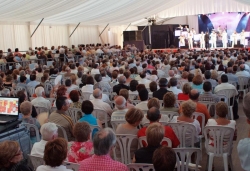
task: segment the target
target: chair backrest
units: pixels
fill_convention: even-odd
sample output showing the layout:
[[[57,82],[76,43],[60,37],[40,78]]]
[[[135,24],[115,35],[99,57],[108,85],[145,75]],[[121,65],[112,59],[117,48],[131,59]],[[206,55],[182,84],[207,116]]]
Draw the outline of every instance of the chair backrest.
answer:
[[[199,171],[199,168],[198,168],[200,160],[201,160],[201,150],[198,148],[173,148],[176,154],[176,161],[177,171],[187,171],[192,170]],[[191,164],[191,157],[193,153],[196,154],[196,159],[195,164]]]
[[[50,101],[52,106],[53,102],[54,104],[55,98],[45,98],[45,99]]]
[[[16,97],[17,96],[17,92],[24,90],[25,90],[24,87],[16,86],[13,93],[15,94],[12,94]]]
[[[179,113],[178,112],[166,111],[161,111],[159,112],[163,115],[167,115],[169,119],[170,122],[174,116],[179,116]]]
[[[33,166],[34,170],[36,170],[38,166],[44,165],[45,162],[44,162],[43,158],[31,155],[28,154],[29,157]]]
[[[182,102],[186,101],[184,100],[176,100],[176,103],[178,107],[180,107]]]
[[[77,123],[78,119],[78,113],[82,113],[81,109],[77,108],[69,108],[67,112],[68,114],[71,118],[74,124]]]
[[[141,136],[143,137],[139,137],[139,146],[142,147],[143,147],[143,142],[145,142],[147,146],[147,141],[146,136]],[[168,147],[172,147],[172,141],[168,138],[166,137],[165,136],[161,142],[162,143],[163,142],[167,142],[168,146]]]
[[[114,131],[116,131],[117,128],[119,124],[127,123],[126,122],[125,118],[124,120],[113,120],[111,121],[111,125]]]
[[[62,126],[58,125],[56,125],[58,128],[58,133],[61,132],[63,137],[61,138],[64,138],[67,142],[68,140],[67,134],[65,130]]]
[[[179,123],[168,123],[168,127],[169,126],[172,128],[180,142],[179,148],[180,147],[186,147],[186,144],[188,144],[192,146],[193,147],[194,147],[195,139],[196,130],[195,126],[189,123],[183,123],[177,122]]]
[[[131,103],[135,106],[136,105],[142,101],[140,100],[133,100]]]
[[[57,108],[55,107],[51,107],[50,112],[51,113],[57,110]]]
[[[147,171],[154,171],[154,167],[153,164],[139,163],[131,163],[127,165],[127,166],[129,170],[129,171],[133,170],[134,171],[142,171],[140,170]]]
[[[229,153],[227,154],[230,155],[232,151],[233,138],[234,134],[234,129],[229,127],[219,126],[206,126],[204,129],[205,143],[205,147],[207,151],[210,143],[211,138],[213,138],[213,152],[215,156],[222,156],[224,152],[225,153]]]
[[[53,87],[52,83],[48,81],[46,81],[45,84],[45,94],[47,97],[50,93],[51,90],[52,92]]]
[[[242,76],[238,77],[238,80],[239,90],[244,90],[244,86],[248,85],[249,81],[249,77],[245,77]],[[247,88],[246,86],[245,89]]]
[[[200,117],[201,119],[201,126],[200,124],[202,133],[203,136],[203,132],[205,125],[205,115],[203,113],[195,112],[193,114],[193,119],[199,120],[196,118]]]
[[[98,126],[96,125],[90,125],[91,130],[91,134],[90,138],[91,142],[93,137],[92,138],[93,134],[93,133],[96,129],[98,131],[102,129]]]
[[[65,160],[63,163],[64,167],[65,165],[67,169],[70,169],[74,171],[78,171],[80,166],[78,163],[66,162]]]
[[[101,121],[104,121],[105,125],[105,127],[108,127],[107,119],[107,115],[108,115],[106,111],[99,109],[94,109],[92,113],[95,117]]]
[[[82,92],[82,97],[83,101],[91,99],[90,98],[90,94],[91,96],[92,92]]]
[[[29,97],[30,97],[34,96],[32,95],[35,94],[35,87],[28,86],[27,89],[28,93],[27,91]]]
[[[136,99],[138,95],[134,94],[129,94],[129,99],[132,101]]]
[[[213,102],[214,101],[199,101],[199,103],[201,103],[205,105],[207,108],[209,112],[210,110],[210,108],[217,103]]]
[[[51,112],[50,111],[50,109],[43,107],[39,107],[35,106],[35,108],[38,114],[46,112],[47,113]]]
[[[117,142],[118,145],[120,149],[121,155],[121,162],[125,164],[127,164],[131,163],[131,159],[132,155],[130,153],[130,149],[132,142],[134,139],[138,139],[136,135],[124,134],[116,134]]]
[[[39,142],[41,140],[40,137],[39,131],[37,126],[33,124],[25,123],[20,124],[23,125],[30,131],[32,129],[36,130],[35,131],[36,137],[36,142]]]
[[[234,97],[235,91],[234,89],[224,89],[222,90],[221,90],[217,92],[216,93],[216,94],[221,95],[223,95],[227,97],[227,103],[229,107],[230,105],[230,100],[228,100],[232,97]]]

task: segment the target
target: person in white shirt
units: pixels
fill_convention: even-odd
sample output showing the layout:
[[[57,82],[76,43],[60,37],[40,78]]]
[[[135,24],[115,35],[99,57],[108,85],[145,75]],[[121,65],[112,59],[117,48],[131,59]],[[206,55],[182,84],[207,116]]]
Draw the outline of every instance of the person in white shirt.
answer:
[[[203,49],[205,48],[205,35],[203,31],[202,30],[200,37],[200,48]]]
[[[43,158],[44,154],[44,152],[45,146],[47,142],[52,140],[58,137],[58,129],[55,123],[54,123],[49,122],[42,125],[40,130],[42,137],[41,141],[40,142],[36,142],[33,146],[31,151],[31,155]]]
[[[33,106],[38,107],[43,107],[49,109],[50,109],[52,105],[50,101],[44,98],[45,96],[45,92],[43,87],[38,87],[35,89],[35,93],[37,97],[32,100],[31,102]]]
[[[79,90],[79,86],[78,86],[74,84],[72,84],[72,80],[70,79],[66,79],[65,82],[65,86],[67,87],[67,91],[68,95],[72,90],[77,90],[78,91]]]
[[[179,48],[181,46],[185,46],[185,36],[184,35],[180,35],[179,40]]]
[[[172,91],[175,95],[179,95],[177,94],[182,93],[182,90],[178,89],[177,86],[177,82],[178,84],[177,78],[171,78],[169,82],[170,86],[171,87],[167,90]]]
[[[111,82],[111,78],[110,77],[106,75],[106,71],[104,69],[100,71],[101,77],[102,75],[102,82]]]
[[[91,71],[91,75],[100,74],[99,67],[99,65],[98,64],[94,64],[93,67],[93,69]]]
[[[125,114],[126,114],[128,110],[126,104],[126,99],[122,96],[117,96],[114,101],[115,105],[115,107],[119,110],[114,111],[111,116],[111,121],[118,120],[124,120],[125,122]],[[118,117],[120,118],[117,118]]]
[[[235,75],[239,77],[250,77],[250,73],[249,72],[245,70],[245,64],[241,64],[240,66],[240,70],[238,73],[237,71]]]
[[[83,92],[87,92],[92,93],[93,91],[94,81],[93,77],[89,75],[88,77],[87,75],[86,81],[86,85],[82,87],[81,91]]]
[[[190,31],[188,34],[188,43],[189,49],[193,49],[193,35]]]
[[[227,41],[228,43],[227,36],[227,32],[224,30],[222,33],[222,38],[223,48],[227,48]]]
[[[246,39],[245,32],[245,31],[244,28],[240,34],[240,45],[241,43],[244,47],[245,45],[245,37]]]
[[[189,32],[189,28],[186,26],[185,25],[184,31],[185,31]]]
[[[234,45],[236,45],[238,40],[237,37],[237,32],[235,30],[233,34],[232,32],[232,46],[230,47],[234,47]]]
[[[216,48],[217,47],[216,42],[216,38],[217,36],[215,32],[213,30],[210,36],[211,36],[211,48]]]
[[[138,94],[139,100],[141,100],[141,102],[136,105],[135,108],[137,108],[143,110],[148,110],[148,105],[147,107],[148,101],[148,93],[147,89],[143,89],[139,91]]]
[[[228,84],[228,79],[227,75],[223,74],[221,77],[221,81],[222,83],[216,86],[214,90],[214,92],[215,94],[221,90],[227,89],[231,89],[235,90],[233,94],[231,95],[233,96],[237,96],[238,94],[238,92],[235,86],[229,83]]]
[[[146,74],[147,73],[143,72],[140,74],[141,80],[138,81],[139,84],[144,84],[146,88],[149,88],[149,84],[152,82],[146,78]]]
[[[196,32],[193,27],[190,32],[191,32],[193,36],[197,33]]]

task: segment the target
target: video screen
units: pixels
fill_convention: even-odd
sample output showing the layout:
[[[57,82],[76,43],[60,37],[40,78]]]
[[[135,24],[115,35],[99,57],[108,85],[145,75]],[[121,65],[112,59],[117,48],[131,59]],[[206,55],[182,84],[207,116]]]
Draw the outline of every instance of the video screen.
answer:
[[[0,115],[18,115],[18,98],[9,98],[1,97],[0,100]]]

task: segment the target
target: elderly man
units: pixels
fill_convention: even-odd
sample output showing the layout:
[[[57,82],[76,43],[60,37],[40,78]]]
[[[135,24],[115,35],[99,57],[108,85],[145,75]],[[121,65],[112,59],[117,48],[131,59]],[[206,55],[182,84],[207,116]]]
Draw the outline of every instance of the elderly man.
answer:
[[[35,93],[37,97],[32,100],[31,102],[33,106],[38,107],[43,107],[49,109],[51,108],[51,102],[43,97],[45,97],[45,92],[43,87],[38,87],[35,89]]]
[[[163,96],[168,92],[171,92],[167,90],[167,86],[168,80],[165,78],[161,78],[159,81],[159,87],[160,87],[157,91],[153,92],[153,97],[155,97],[159,99],[159,100],[163,100]]]
[[[97,83],[95,84],[93,88],[96,89],[97,88],[101,88],[103,91],[104,89],[109,91],[111,88],[110,84],[106,81],[102,81],[102,75],[100,74],[96,74],[94,77]]]
[[[99,65],[98,64],[94,64],[92,70],[91,71],[91,75],[100,74],[99,67]]]
[[[111,121],[116,120],[118,119],[114,119],[114,117],[119,116],[119,117],[123,117],[124,118],[120,120],[125,120],[125,115],[128,110],[126,106],[126,99],[122,96],[117,96],[114,101],[115,105],[115,107],[119,110],[117,110],[113,112],[111,117]]]
[[[53,140],[58,137],[58,128],[55,123],[54,123],[49,122],[42,125],[40,130],[42,137],[41,141],[40,142],[36,142],[33,146],[31,151],[31,155],[43,158],[44,154],[44,152],[45,146],[47,142]]]
[[[250,130],[248,133],[248,137],[240,140],[237,147],[238,154],[241,162],[241,166],[243,169],[244,170],[250,170],[250,162],[249,164],[250,158],[250,154],[249,152],[250,148],[249,143],[250,145]],[[247,123],[250,124],[250,104],[249,106],[250,98],[250,93],[247,93],[243,100],[243,110],[247,118]]]
[[[113,92],[116,92],[117,96],[118,95],[120,90],[122,89],[126,89],[129,90],[129,88],[126,84],[125,86],[126,81],[126,77],[124,76],[120,76],[118,79],[119,84],[118,84],[113,87]]]
[[[168,73],[169,77],[167,77],[168,83],[173,76],[174,78],[175,73],[174,70],[169,70]]]
[[[144,84],[146,88],[149,88],[149,84],[152,82],[146,78],[146,73],[144,72],[143,71],[140,75],[141,79],[137,82],[140,84]]]
[[[94,107],[94,109],[97,109],[105,111],[108,115],[107,117],[107,121],[110,121],[110,117],[113,111],[112,110],[109,104],[106,103],[102,101],[102,92],[101,90],[97,88],[97,90],[96,88],[93,92],[94,99],[93,100],[89,100],[93,103]],[[104,123],[104,117],[101,117],[99,118],[102,123]]]
[[[210,82],[213,88],[217,86],[218,84],[216,80],[212,79],[211,78],[211,74],[210,70],[206,70],[204,74],[205,78],[204,82]]]
[[[175,95],[179,95],[177,94],[182,93],[182,90],[178,89],[177,86],[177,82],[178,84],[177,78],[171,78],[169,82],[170,86],[171,87],[167,90],[172,91]]]
[[[36,81],[36,76],[37,75],[33,74],[31,75],[30,76],[30,82],[26,85],[29,87],[31,87],[35,88],[36,86],[40,84],[40,82]]]
[[[250,76],[249,72],[245,70],[245,66],[246,65],[242,64],[240,66],[240,71],[236,73],[236,76],[241,77],[250,77]]]
[[[95,134],[93,139],[94,151],[94,155],[90,158],[88,158],[84,160],[80,163],[79,171],[87,171],[85,170],[92,171],[102,170],[109,171],[128,171],[128,170],[127,166],[119,162],[114,160],[110,157],[110,153],[111,153],[116,144],[116,136],[112,129],[108,128],[106,128],[101,130]]]
[[[199,101],[209,101],[211,100],[209,99],[214,99],[212,100],[216,103],[220,101],[220,98],[214,94],[212,94],[212,86],[211,82],[205,81],[203,84],[203,91],[204,89],[203,95],[202,93],[199,97]],[[209,100],[207,100],[208,98]]]

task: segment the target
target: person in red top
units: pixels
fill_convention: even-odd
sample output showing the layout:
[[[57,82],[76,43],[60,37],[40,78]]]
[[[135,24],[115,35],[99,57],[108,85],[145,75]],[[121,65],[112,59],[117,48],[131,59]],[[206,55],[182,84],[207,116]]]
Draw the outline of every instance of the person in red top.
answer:
[[[183,93],[179,93],[178,96],[178,100],[189,100],[189,93],[191,90],[192,89],[189,83],[186,83],[184,84],[182,89]]]
[[[165,134],[164,137],[169,138],[172,142],[172,148],[174,148],[178,147],[180,143],[172,128],[168,126],[164,126],[165,130]],[[147,118],[150,122],[150,124],[155,122],[159,122],[159,121],[161,117],[161,115],[159,109],[155,107],[153,107],[149,109],[147,113]],[[137,136],[138,134],[138,137],[146,136],[146,131],[147,127],[144,127],[139,130]],[[162,145],[167,145],[167,142],[162,142]],[[143,146],[146,147],[146,143],[144,142],[143,141]]]

